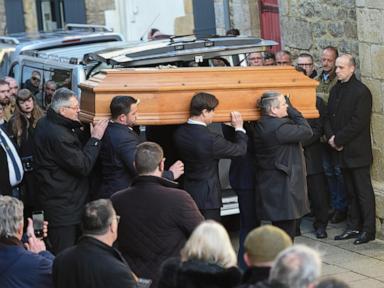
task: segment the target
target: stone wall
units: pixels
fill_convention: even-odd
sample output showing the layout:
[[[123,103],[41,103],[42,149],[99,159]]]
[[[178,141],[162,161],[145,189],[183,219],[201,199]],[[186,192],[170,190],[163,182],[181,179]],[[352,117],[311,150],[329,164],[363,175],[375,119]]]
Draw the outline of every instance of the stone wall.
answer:
[[[279,0],[282,44],[283,49],[289,50],[296,56],[301,52],[308,52],[312,54],[317,61],[323,48],[329,45],[335,46],[342,52],[347,52],[352,54],[358,58],[358,52],[359,48],[357,36],[356,11],[355,0],[321,0],[317,1],[309,0]]]
[[[0,0],[0,35],[4,35],[5,30],[6,26],[6,22],[5,7],[4,0]]]
[[[372,137],[374,160],[372,170],[372,176],[376,197],[377,229],[381,238],[384,238],[384,230],[383,226],[384,216],[384,67],[381,60],[384,59],[384,34],[382,30],[384,26],[384,1],[374,0],[356,0],[357,31],[359,43],[360,67],[362,81],[370,88],[373,96],[372,131]]]
[[[229,6],[228,13],[229,11],[229,28],[236,28],[240,30],[241,35],[252,36],[260,36],[259,4],[259,0],[228,0]],[[224,5],[225,1],[221,0],[214,0],[215,9],[216,27],[217,34],[221,35],[225,35],[226,31],[225,22],[225,14]]]
[[[114,10],[115,8],[115,1],[113,0],[85,0],[87,25],[88,24],[106,25],[105,24],[105,16],[104,11],[109,10]]]

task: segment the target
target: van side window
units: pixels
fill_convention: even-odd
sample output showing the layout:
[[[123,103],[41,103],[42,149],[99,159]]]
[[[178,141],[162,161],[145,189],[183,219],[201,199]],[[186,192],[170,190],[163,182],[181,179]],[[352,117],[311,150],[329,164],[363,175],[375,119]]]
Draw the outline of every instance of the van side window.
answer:
[[[70,70],[66,70],[58,69],[52,68],[54,69],[50,69],[50,70],[46,80],[51,80],[57,83],[57,88],[65,87],[69,89],[72,89],[72,78],[71,80],[72,75],[70,74],[72,74]]]
[[[42,86],[42,70],[37,68],[28,66],[24,66],[22,72],[22,80],[21,78],[22,88],[24,88],[29,89],[32,93],[34,95],[39,94],[37,93],[41,92]]]

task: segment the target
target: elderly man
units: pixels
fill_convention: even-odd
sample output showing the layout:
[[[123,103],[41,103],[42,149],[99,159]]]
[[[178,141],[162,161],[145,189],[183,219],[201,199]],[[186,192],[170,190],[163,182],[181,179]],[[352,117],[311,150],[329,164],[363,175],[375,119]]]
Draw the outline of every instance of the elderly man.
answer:
[[[119,252],[112,246],[117,237],[119,216],[117,216],[110,201],[102,199],[87,204],[82,218],[83,236],[75,247],[68,248],[57,256],[53,265],[53,280],[56,288],[81,288],[85,287],[92,288],[116,287],[127,288],[136,287],[137,279]]]
[[[263,57],[261,52],[254,52],[249,54],[247,60],[248,58],[248,65],[251,66],[263,66]]]
[[[19,87],[17,82],[16,79],[13,78],[9,76],[7,76],[3,79],[9,84],[9,94],[11,110],[12,115],[15,109],[16,101],[17,94],[19,90]]]
[[[276,58],[276,65],[279,66],[292,66],[292,56],[290,52],[286,50],[280,50],[282,51],[278,51],[275,56]]]
[[[0,282],[2,288],[31,287],[40,287],[44,288],[53,287],[51,277],[52,265],[54,257],[50,252],[46,251],[44,242],[36,238],[33,229],[33,221],[29,219],[27,231],[28,241],[25,245],[21,241],[23,234],[24,223],[23,210],[23,203],[19,200],[15,198],[7,196],[0,196]]]
[[[306,177],[303,150],[301,142],[305,141],[313,135],[312,130],[308,123],[303,117],[301,113],[290,105],[288,106],[286,100],[282,94],[278,92],[265,92],[259,101],[259,105],[262,115],[260,119],[255,126],[255,132],[254,141],[257,164],[256,187],[260,219],[272,221],[272,224],[284,230],[293,240],[296,232],[297,221],[309,211]]]
[[[321,60],[322,68],[319,75],[315,78],[320,82],[316,92],[320,95],[327,104],[328,100],[330,91],[337,81],[335,70],[335,62],[338,55],[338,49],[332,46],[328,46],[324,48],[321,56]]]
[[[295,245],[286,249],[280,253],[272,266],[268,282],[263,282],[253,286],[256,288],[279,287],[314,288],[317,281],[321,274],[321,257],[317,251],[309,247],[302,245]]]
[[[164,171],[164,157],[162,149],[158,144],[151,142],[145,142],[138,145],[135,157],[135,167],[139,176],[134,179],[131,187],[114,194],[111,199],[117,212],[121,217],[121,223],[119,229],[118,245],[121,252],[136,274],[142,277],[151,279],[156,287],[159,266],[169,257],[176,257],[196,226],[204,220],[191,196],[185,191],[177,189],[178,184],[161,177]]]
[[[34,140],[35,174],[40,190],[38,199],[50,224],[49,237],[54,252],[57,253],[75,243],[79,234],[81,214],[89,195],[89,185],[88,176],[91,172],[98,156],[101,144],[101,139],[108,124],[107,120],[98,122],[91,130],[91,136],[84,146],[81,142],[79,136],[81,125],[78,116],[80,110],[77,98],[73,91],[66,88],[59,88],[54,95],[46,116],[39,120],[35,129]]]
[[[311,54],[305,53],[300,53],[297,60],[297,65],[305,70],[305,73],[308,77],[313,79],[314,78],[317,76],[317,72],[315,68],[313,56]]]
[[[336,63],[336,73],[339,81],[331,90],[328,106],[328,113],[325,124],[325,130],[329,145],[333,148],[334,161],[338,161],[342,171],[347,191],[348,210],[347,223],[347,228],[342,234],[335,237],[335,240],[341,240],[358,237],[353,244],[361,244],[375,239],[375,197],[371,182],[370,172],[370,168],[373,158],[372,153],[370,128],[372,104],[372,96],[370,90],[360,81],[356,79],[355,73],[356,65],[355,60],[351,54],[344,54],[337,58]]]
[[[247,142],[248,138],[243,127],[243,121],[239,112],[231,112],[232,126],[235,127],[235,134],[233,142],[227,140],[219,134],[211,132],[207,126],[213,122],[215,108],[219,105],[219,101],[214,95],[202,92],[193,95],[190,106],[190,117],[187,123],[179,127],[174,134],[174,139],[175,145],[180,156],[185,165],[184,188],[193,198],[205,218],[220,221],[221,193],[221,187],[218,170],[218,163],[221,158],[233,158],[239,156],[245,155],[247,148]]]

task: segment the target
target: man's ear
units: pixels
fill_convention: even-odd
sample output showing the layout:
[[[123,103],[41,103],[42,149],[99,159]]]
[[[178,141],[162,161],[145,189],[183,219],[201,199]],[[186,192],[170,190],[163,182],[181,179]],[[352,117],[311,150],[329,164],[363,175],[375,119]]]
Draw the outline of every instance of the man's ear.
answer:
[[[245,262],[248,267],[251,267],[252,265],[251,261],[247,253],[246,252],[243,254],[243,258]]]
[[[165,158],[164,158],[160,161],[159,166],[160,173],[161,172],[165,171],[164,170],[165,163],[164,165],[165,161]]]

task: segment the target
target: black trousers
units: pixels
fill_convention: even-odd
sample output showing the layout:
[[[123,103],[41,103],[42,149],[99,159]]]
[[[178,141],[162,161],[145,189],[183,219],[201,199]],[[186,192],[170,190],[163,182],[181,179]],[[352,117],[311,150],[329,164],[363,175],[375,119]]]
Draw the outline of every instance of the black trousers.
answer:
[[[272,225],[278,227],[284,231],[289,235],[292,240],[293,243],[294,241],[294,240],[296,232],[296,228],[298,221],[298,219],[294,219],[292,220],[273,221],[272,220]]]
[[[216,209],[200,209],[200,211],[203,216],[206,220],[214,220],[218,222],[221,222],[220,209],[220,208]]]
[[[56,255],[65,249],[74,245],[77,241],[81,234],[81,232],[80,225],[68,225],[70,226],[50,227],[49,226],[48,233],[48,239],[50,243],[52,252]]]
[[[343,168],[342,170],[346,187],[347,193],[348,209],[347,228],[366,232],[371,236],[375,236],[376,229],[375,222],[375,200],[374,193],[371,181],[370,170],[370,166],[364,166],[366,167],[352,168]]]
[[[322,227],[323,228],[327,227],[328,221],[328,192],[326,188],[326,179],[324,173],[319,173],[321,174],[309,175],[307,177],[307,182],[308,192],[310,200],[312,213],[314,214],[314,221],[313,225],[315,229]]]

